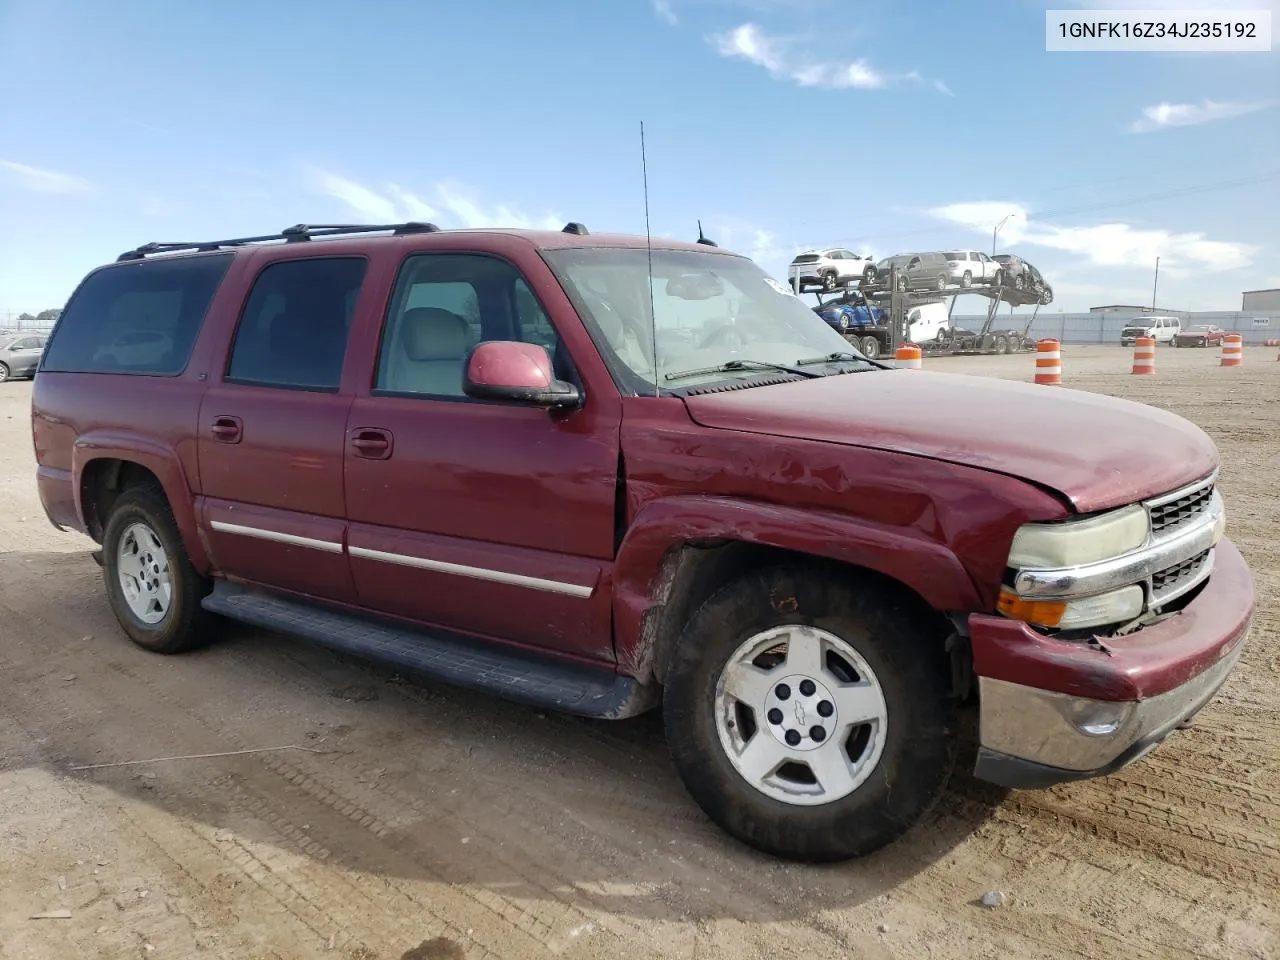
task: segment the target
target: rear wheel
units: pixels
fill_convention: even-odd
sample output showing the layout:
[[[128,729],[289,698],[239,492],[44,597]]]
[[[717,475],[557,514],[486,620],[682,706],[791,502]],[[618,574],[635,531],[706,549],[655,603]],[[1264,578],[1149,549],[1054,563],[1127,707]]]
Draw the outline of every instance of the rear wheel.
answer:
[[[860,350],[864,355],[870,359],[877,359],[880,354],[880,342],[874,337],[869,335],[862,338],[859,345]]]
[[[1008,338],[1004,336],[998,336],[994,344],[995,353],[999,355],[1004,355],[1010,353],[1010,346]]]
[[[898,286],[899,290],[904,292],[908,290],[909,283],[908,278],[905,274],[898,277]]]
[[[191,649],[206,641],[215,619],[200,606],[211,585],[191,564],[169,506],[162,493],[153,487],[132,487],[119,496],[112,507],[103,532],[103,571],[109,603],[122,628],[137,645],[154,652],[172,654]]]
[[[936,282],[936,287],[938,291],[945,290],[949,283],[949,276],[944,273],[938,275]]]
[[[863,280],[864,284],[869,285],[875,282],[877,275],[877,271],[875,266],[867,266],[863,272]]]
[[[10,378],[10,368],[4,363],[0,361],[0,382],[3,382]]]
[[[972,273],[969,271],[965,271],[961,277],[960,286],[966,289],[971,287],[973,282]]]
[[[743,842],[772,855],[806,861],[837,861],[871,853],[898,838],[927,813],[942,793],[954,761],[953,709],[941,640],[894,595],[859,587],[856,582],[797,564],[759,572],[736,580],[711,597],[688,623],[672,659],[664,694],[664,722],[674,762],[690,794],[720,827]]]

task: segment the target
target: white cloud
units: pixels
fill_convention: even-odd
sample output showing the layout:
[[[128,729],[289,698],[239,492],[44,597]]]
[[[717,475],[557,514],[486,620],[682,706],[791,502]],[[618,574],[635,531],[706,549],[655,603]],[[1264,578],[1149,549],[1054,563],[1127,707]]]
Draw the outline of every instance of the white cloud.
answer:
[[[91,187],[88,181],[78,176],[53,170],[45,169],[7,160],[0,160],[0,174],[23,189],[38,193],[63,195],[87,192]]]
[[[1009,213],[1015,214],[1000,231],[1003,245],[1019,243],[1051,248],[1077,254],[1095,266],[1120,267],[1148,267],[1160,256],[1162,271],[1168,268],[1173,274],[1190,269],[1213,272],[1237,269],[1250,265],[1258,248],[1250,244],[1208,239],[1201,233],[1175,233],[1164,230],[1136,228],[1126,223],[1107,223],[1088,226],[1065,227],[1037,222],[1017,203],[984,201],[948,205],[927,211],[932,216],[982,232],[989,236],[995,225]]]
[[[338,200],[352,211],[370,222],[391,223],[406,221],[438,221],[440,225],[470,228],[489,227],[509,227],[531,229],[560,229],[566,220],[558,214],[550,213],[543,216],[530,216],[507,205],[489,206],[482,200],[478,191],[458,181],[447,180],[434,183],[427,192],[427,198],[391,182],[377,189],[327,171],[320,170],[312,172],[312,184],[317,191]]]
[[[793,44],[784,38],[767,35],[754,23],[745,23],[729,31],[713,35],[707,39],[719,55],[727,58],[744,60],[763,68],[775,79],[792,82],[803,87],[877,89],[885,86],[889,79],[871,67],[865,59],[842,62],[808,62],[802,57],[794,56],[789,49]]]
[[[1130,132],[1141,133],[1172,127],[1189,126],[1241,116],[1273,106],[1275,101],[1216,101],[1206,100],[1198,104],[1186,103],[1179,104],[1164,102],[1143,109],[1141,118],[1130,126]]]
[[[319,191],[341,201],[350,209],[374,222],[381,223],[397,222],[397,207],[394,201],[356,182],[331,173],[320,171],[315,176],[316,186]]]
[[[673,26],[677,25],[679,21],[670,1],[671,0],[651,0],[654,13],[661,19]]]

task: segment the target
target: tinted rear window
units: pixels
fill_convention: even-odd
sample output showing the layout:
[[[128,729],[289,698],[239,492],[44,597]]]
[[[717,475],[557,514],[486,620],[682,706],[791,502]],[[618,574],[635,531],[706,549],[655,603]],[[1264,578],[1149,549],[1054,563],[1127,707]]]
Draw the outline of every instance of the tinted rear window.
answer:
[[[101,269],[87,277],[75,293],[54,329],[42,359],[41,371],[175,375],[185,369],[210,302],[233,258],[230,254],[128,263]]]

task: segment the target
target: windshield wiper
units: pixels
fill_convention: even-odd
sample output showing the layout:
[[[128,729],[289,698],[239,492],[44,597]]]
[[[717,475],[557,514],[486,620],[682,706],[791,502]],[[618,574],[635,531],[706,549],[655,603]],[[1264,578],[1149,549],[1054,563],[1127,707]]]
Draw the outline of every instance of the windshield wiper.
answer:
[[[767,362],[751,360],[733,360],[707,367],[669,373],[664,376],[664,380],[671,381],[701,375],[757,369],[764,370],[776,370],[790,373],[808,378],[821,378],[823,374],[801,369],[797,367]]]
[[[848,352],[836,352],[824,356],[801,359],[796,362],[795,366],[800,367],[824,363],[845,361],[866,362],[870,362],[868,358]]]

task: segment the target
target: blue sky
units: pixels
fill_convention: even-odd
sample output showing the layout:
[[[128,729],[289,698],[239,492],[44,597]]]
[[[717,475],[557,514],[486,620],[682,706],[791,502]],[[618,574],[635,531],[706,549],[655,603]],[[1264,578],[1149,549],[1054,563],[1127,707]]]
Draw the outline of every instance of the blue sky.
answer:
[[[86,270],[145,240],[203,239],[268,232],[293,223],[428,218],[444,226],[561,224],[573,218],[598,231],[644,231],[638,124],[646,121],[653,233],[692,239],[700,217],[710,237],[755,258],[777,276],[798,249],[836,244],[874,255],[962,246],[990,250],[993,224],[1011,212],[999,245],[1036,263],[1058,290],[1054,309],[1150,301],[1153,261],[1161,256],[1160,305],[1192,309],[1239,309],[1241,290],[1280,286],[1280,51],[1246,54],[1045,53],[1045,3],[1005,0],[960,5],[952,0],[443,0],[174,2],[170,0],[0,0],[0,313],[60,306]],[[1178,2],[1058,0],[1057,7],[1174,7]],[[1280,26],[1277,0],[1225,3],[1216,6],[1268,7]]]

